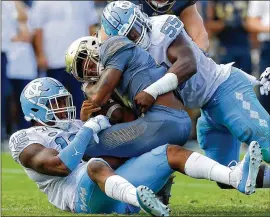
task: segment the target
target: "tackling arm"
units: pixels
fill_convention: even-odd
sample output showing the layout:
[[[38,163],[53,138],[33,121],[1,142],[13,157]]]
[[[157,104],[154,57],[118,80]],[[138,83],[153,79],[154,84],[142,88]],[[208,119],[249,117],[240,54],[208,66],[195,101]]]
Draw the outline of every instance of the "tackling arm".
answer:
[[[110,68],[107,69],[106,68],[100,79],[94,86],[87,86],[85,92],[88,98],[90,98],[95,104],[100,106],[105,105],[110,98],[114,90],[117,86],[120,81],[122,75],[122,71],[116,69]]]
[[[197,71],[197,67],[196,58],[190,45],[183,35],[179,34],[175,40],[172,43],[167,50],[167,56],[171,63],[173,64],[164,76],[160,79],[145,89],[144,92],[149,94],[155,99],[160,95],[161,95],[176,89],[178,85],[187,80],[194,75]]]
[[[180,18],[183,23],[184,23],[186,31],[193,40],[200,48],[206,52],[208,51],[210,44],[209,46],[208,34],[204,26],[204,24],[202,18],[198,12],[197,9],[196,4],[195,4],[188,7],[182,12],[181,11]]]
[[[196,58],[190,45],[183,35],[179,34],[175,40],[172,43],[167,50],[167,56],[170,62],[173,64],[167,72],[168,73],[173,73],[177,75],[178,80],[178,84],[180,84],[184,82],[194,75],[197,71],[197,67]]]
[[[25,148],[20,155],[20,161],[22,165],[28,168],[30,168],[40,173],[48,175],[62,176],[66,176],[70,174],[71,171],[68,168],[60,159],[58,156],[59,152],[55,150],[50,148],[46,148],[40,144],[32,144]]]
[[[73,170],[75,170],[80,163],[88,145],[92,138],[93,134],[96,134],[102,130],[110,127],[108,119],[103,116],[97,116],[97,117],[89,119],[78,132],[75,137],[70,144],[65,148],[59,152],[53,149],[44,147],[40,144],[32,144],[26,147],[21,153],[19,157],[21,162],[25,167],[34,169],[36,171],[46,175],[65,176],[69,175]]]

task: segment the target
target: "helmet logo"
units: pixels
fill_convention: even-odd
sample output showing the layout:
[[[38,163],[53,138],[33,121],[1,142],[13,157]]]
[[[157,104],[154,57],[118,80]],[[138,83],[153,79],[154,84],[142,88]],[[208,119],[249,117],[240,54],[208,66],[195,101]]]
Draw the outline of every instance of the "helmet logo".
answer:
[[[130,9],[132,7],[132,3],[128,1],[124,1],[124,2],[119,1],[115,3],[118,4],[116,6],[122,9]]]
[[[24,94],[27,99],[31,99],[32,98],[41,96],[42,90],[38,89],[42,86],[42,82],[38,81],[34,83],[33,83],[28,86],[24,92]]]

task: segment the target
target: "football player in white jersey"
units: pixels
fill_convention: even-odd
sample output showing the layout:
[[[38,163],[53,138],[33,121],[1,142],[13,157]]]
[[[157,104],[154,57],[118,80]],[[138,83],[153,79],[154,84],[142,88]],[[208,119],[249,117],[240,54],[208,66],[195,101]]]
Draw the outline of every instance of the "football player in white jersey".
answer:
[[[145,89],[136,96],[135,100],[140,107],[143,114],[153,103],[158,96],[171,91],[175,90],[182,100],[187,108],[201,108],[202,114],[198,121],[197,128],[197,133],[199,144],[209,157],[219,162],[224,165],[228,165],[232,160],[239,161],[239,154],[241,141],[249,144],[254,140],[259,142],[263,150],[263,158],[266,162],[270,162],[270,120],[269,115],[261,105],[258,100],[253,90],[253,86],[260,85],[261,94],[267,94],[270,90],[270,81],[269,70],[266,70],[261,76],[259,80],[236,68],[232,67],[233,63],[222,65],[218,65],[210,58],[206,57],[203,53],[187,34],[182,23],[176,16],[170,15],[157,16],[149,18],[138,9],[133,3],[125,1],[120,1],[109,3],[103,11],[102,20],[102,26],[98,36],[101,43],[107,38],[116,35],[124,35],[149,52],[160,65],[164,65],[168,67],[166,75]],[[260,173],[262,177],[257,183],[258,187],[270,187],[270,167],[262,164]]]
[[[101,159],[92,159],[86,163],[82,161],[87,146],[98,132],[111,126],[108,120],[105,116],[98,116],[89,120],[84,123],[79,120],[75,120],[75,109],[71,95],[60,82],[52,78],[47,77],[34,80],[25,87],[20,98],[22,109],[25,115],[26,120],[31,121],[33,127],[23,130],[18,131],[11,136],[9,144],[13,159],[22,166],[29,177],[36,182],[40,190],[47,194],[50,203],[63,210],[68,210],[73,212],[98,213],[109,213],[116,212],[124,214],[125,213],[136,211],[136,207],[140,207],[148,213],[156,215],[168,215],[169,209],[157,200],[151,190],[142,186],[136,188],[128,182],[111,171],[109,176],[104,174],[102,176],[108,180],[99,186],[103,189],[107,188],[108,196],[129,203],[125,204],[107,197],[102,191],[98,190],[96,185],[90,178],[94,171],[93,165],[95,161],[107,163]],[[106,206],[102,203],[97,206],[94,204],[101,200],[107,202]],[[124,186],[115,188],[119,182]]]
[[[115,158],[108,158],[107,162],[100,158],[94,158],[87,162],[81,162],[90,140],[99,138],[95,134],[111,126],[106,116],[97,116],[84,123],[75,119],[75,110],[72,97],[60,82],[54,79],[46,77],[33,80],[26,86],[21,95],[21,104],[26,120],[31,121],[33,127],[16,132],[11,136],[9,146],[14,160],[22,166],[29,177],[36,182],[40,190],[47,194],[49,202],[61,209],[79,213],[111,213],[115,212],[120,214],[137,213],[141,207],[147,213],[157,216],[169,216],[169,209],[155,198],[154,193],[147,187],[141,186],[134,188],[141,183],[145,183],[156,191],[162,187],[172,172],[178,171],[195,178],[204,178],[231,185],[243,193],[250,194],[255,193],[255,182],[261,158],[261,150],[258,143],[254,142],[241,163],[232,170],[198,153],[189,151],[177,146],[166,144],[138,157],[128,160],[114,172],[112,168],[123,163],[123,160]]]

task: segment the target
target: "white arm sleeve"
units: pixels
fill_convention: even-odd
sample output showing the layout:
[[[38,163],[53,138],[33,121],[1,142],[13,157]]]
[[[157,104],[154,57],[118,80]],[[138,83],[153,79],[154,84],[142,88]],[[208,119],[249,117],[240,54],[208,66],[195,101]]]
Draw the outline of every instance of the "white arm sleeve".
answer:
[[[142,91],[146,92],[151,95],[156,99],[158,96],[169,92],[176,89],[178,85],[178,79],[176,75],[177,74],[171,73],[166,73],[164,76],[154,83]]]

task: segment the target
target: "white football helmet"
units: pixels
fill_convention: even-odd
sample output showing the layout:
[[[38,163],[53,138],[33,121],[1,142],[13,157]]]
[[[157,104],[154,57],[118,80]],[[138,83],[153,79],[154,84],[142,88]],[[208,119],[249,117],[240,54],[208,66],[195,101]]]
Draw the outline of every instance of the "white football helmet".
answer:
[[[78,81],[83,82],[95,82],[99,80],[100,76],[99,69],[98,70],[99,58],[99,45],[98,40],[96,37],[92,36],[86,36],[88,37],[83,37],[78,39],[71,44],[68,49],[65,56],[66,70],[68,73],[73,75]]]

